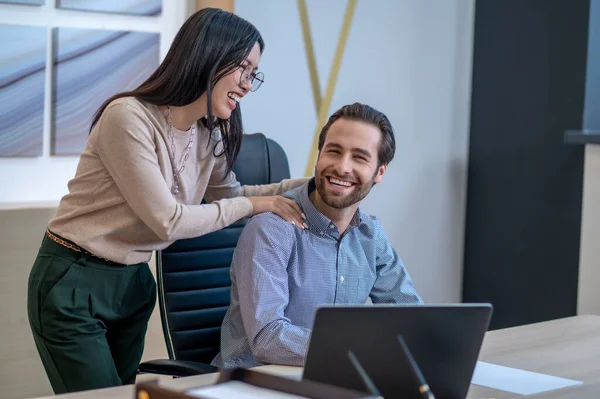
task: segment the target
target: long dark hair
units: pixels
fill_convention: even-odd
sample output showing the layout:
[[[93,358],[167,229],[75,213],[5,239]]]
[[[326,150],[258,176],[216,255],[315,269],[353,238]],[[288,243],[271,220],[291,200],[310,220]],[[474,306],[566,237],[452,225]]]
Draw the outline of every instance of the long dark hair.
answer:
[[[116,94],[104,102],[95,114],[90,129],[90,133],[109,103],[119,98],[133,96],[152,104],[160,106],[165,105],[182,106],[192,103],[207,91],[208,107],[208,117],[202,121],[210,132],[217,126],[222,134],[223,151],[217,154],[216,150],[218,143],[214,143],[213,152],[215,156],[225,155],[227,164],[226,173],[231,172],[240,149],[243,131],[241,112],[239,105],[235,108],[228,120],[215,118],[212,111],[212,90],[217,81],[240,66],[247,57],[254,45],[258,42],[261,53],[264,49],[264,42],[258,30],[249,22],[232,13],[215,8],[205,8],[192,15],[179,30],[165,58],[155,72],[135,90]]]

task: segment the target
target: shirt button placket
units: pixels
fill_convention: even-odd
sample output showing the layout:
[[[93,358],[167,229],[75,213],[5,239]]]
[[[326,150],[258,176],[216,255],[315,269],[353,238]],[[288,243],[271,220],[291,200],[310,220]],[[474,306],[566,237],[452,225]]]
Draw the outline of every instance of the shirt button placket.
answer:
[[[337,243],[338,257],[338,262],[337,266],[338,276],[338,293],[339,291],[338,298],[340,303],[345,303],[347,299],[347,288],[345,283],[345,277],[344,275],[346,267],[345,262],[346,260],[342,250],[343,244],[341,240]]]

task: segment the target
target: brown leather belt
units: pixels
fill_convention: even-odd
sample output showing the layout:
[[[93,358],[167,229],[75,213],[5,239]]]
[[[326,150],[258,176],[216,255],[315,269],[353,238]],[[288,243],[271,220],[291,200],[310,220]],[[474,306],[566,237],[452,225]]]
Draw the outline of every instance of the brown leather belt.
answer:
[[[115,262],[105,258],[100,257],[80,247],[72,242],[65,239],[53,233],[47,228],[45,233],[48,238],[62,246],[72,250],[78,252],[100,259],[109,263],[121,266],[126,266],[126,265]]]

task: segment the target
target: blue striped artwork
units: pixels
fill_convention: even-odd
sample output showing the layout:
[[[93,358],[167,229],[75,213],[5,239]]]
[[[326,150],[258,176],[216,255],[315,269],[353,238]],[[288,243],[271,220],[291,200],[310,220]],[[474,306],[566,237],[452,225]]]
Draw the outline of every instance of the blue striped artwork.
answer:
[[[19,4],[28,5],[43,5],[45,2],[45,0],[0,0],[0,3]]]
[[[160,15],[162,8],[162,0],[57,0],[56,6],[59,8],[83,11],[87,11],[136,15]]]
[[[55,28],[54,33],[53,87],[52,118],[52,155],[79,155],[85,147],[93,115],[105,100],[119,92],[135,89],[151,75],[159,65],[159,34],[122,31],[91,30],[74,28]]]
[[[0,157],[29,157],[42,155],[43,137],[44,103],[46,64],[47,44],[47,28],[10,25],[0,25],[0,35],[2,43],[0,47]]]

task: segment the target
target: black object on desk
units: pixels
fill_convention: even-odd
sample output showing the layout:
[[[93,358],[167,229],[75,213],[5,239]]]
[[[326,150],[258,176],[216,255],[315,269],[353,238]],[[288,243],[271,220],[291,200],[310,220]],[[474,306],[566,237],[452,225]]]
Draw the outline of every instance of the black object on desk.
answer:
[[[418,389],[411,366],[396,336],[402,335],[431,390],[437,399],[462,399],[466,397],[484,336],[489,324],[493,306],[488,304],[393,305],[377,305],[371,306],[325,306],[317,309],[304,369],[303,380],[317,381],[357,390],[364,390],[364,385],[348,356],[348,350],[353,352],[384,398],[422,399],[423,395]]]
[[[435,398],[420,369],[414,358],[411,353],[405,341],[400,334],[397,338],[403,350],[405,356],[408,362],[413,373],[419,388],[418,388],[424,399],[435,399]]]
[[[379,399],[383,399],[379,391],[358,360],[353,352],[349,350],[348,356],[353,365],[359,374],[361,379],[367,388],[368,392]]]

